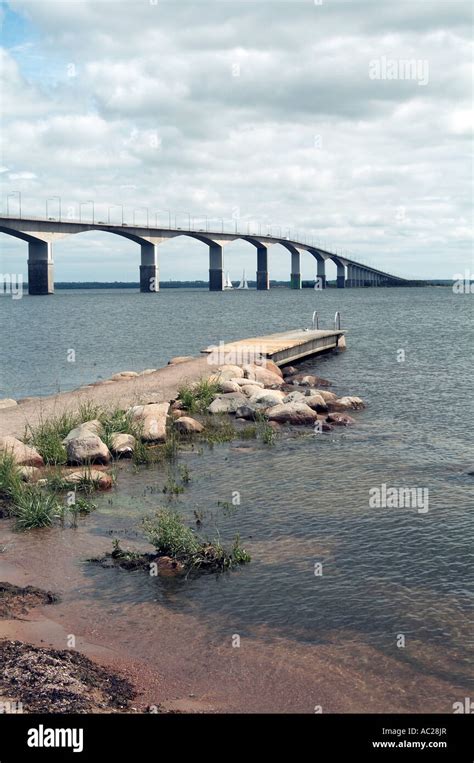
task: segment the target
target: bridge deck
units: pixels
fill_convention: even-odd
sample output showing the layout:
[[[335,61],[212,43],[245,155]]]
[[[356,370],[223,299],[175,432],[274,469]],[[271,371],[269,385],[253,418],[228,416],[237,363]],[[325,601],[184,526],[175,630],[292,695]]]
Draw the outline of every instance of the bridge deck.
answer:
[[[278,365],[284,365],[337,347],[340,337],[344,335],[343,330],[310,330],[298,329],[289,331],[249,338],[214,346],[209,346],[200,352],[209,354],[219,352],[219,357],[229,356],[231,362],[232,356],[239,358],[258,354],[272,360]]]

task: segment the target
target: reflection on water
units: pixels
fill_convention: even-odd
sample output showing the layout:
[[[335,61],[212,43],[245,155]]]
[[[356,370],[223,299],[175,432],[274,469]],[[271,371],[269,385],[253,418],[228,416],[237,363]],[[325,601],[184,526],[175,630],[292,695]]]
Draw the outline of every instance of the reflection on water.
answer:
[[[343,314],[350,327],[347,352],[308,363],[307,368],[336,381],[336,392],[358,394],[369,402],[366,410],[355,414],[358,426],[326,435],[303,434],[279,441],[272,447],[250,441],[182,454],[180,461],[188,465],[192,478],[184,493],[171,501],[192,524],[195,510],[205,515],[201,533],[230,541],[237,531],[252,556],[252,564],[227,574],[179,579],[162,579],[84,564],[83,559],[110,549],[112,536],[133,547],[145,547],[139,520],[168,500],[161,490],[168,477],[164,466],[136,471],[129,465],[121,466],[117,492],[97,496],[98,511],[81,521],[77,530],[54,530],[9,537],[11,557],[35,560],[35,583],[62,590],[64,614],[75,618],[78,627],[105,628],[133,654],[153,662],[156,649],[153,633],[173,631],[176,643],[216,643],[234,633],[278,645],[282,640],[299,654],[316,643],[319,649],[342,642],[351,648],[340,661],[350,661],[364,645],[395,661],[390,680],[408,667],[419,674],[467,687],[469,683],[470,632],[469,605],[472,599],[469,559],[472,554],[472,453],[469,449],[469,357],[459,342],[459,325],[469,328],[467,302],[443,290],[394,290],[340,296],[347,302]],[[369,508],[369,489],[382,484],[429,488],[429,512],[420,515],[415,509]],[[286,325],[297,325],[315,299],[314,294],[300,294],[304,307],[290,293],[282,292],[282,300],[298,313]],[[234,324],[233,336],[255,333],[258,317],[245,317],[247,330]],[[196,657],[190,645],[186,670],[197,670]],[[262,329],[283,328],[281,318],[277,327],[271,313]],[[240,506],[226,507],[236,489],[241,495]],[[221,337],[217,333],[195,342],[193,349]],[[397,349],[406,348],[406,363],[397,363]],[[395,646],[401,633],[405,638],[405,648]],[[322,563],[322,575],[315,575],[315,563]],[[326,303],[330,307],[337,295],[331,293]],[[152,366],[149,355],[142,366]],[[135,366],[130,360],[119,367]]]

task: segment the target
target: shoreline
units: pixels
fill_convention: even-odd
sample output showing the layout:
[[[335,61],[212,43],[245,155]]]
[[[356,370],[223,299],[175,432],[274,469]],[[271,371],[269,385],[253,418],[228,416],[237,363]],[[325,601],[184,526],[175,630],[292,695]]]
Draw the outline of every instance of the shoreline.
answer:
[[[106,379],[86,385],[71,391],[67,391],[47,396],[36,396],[20,399],[15,406],[0,408],[0,437],[10,435],[21,439],[27,425],[35,426],[44,418],[60,415],[67,410],[78,410],[81,404],[89,402],[104,406],[119,405],[126,408],[146,401],[146,397],[153,397],[153,402],[162,402],[176,397],[178,389],[182,384],[209,377],[217,366],[209,362],[208,356],[197,356],[181,362],[171,363],[152,372],[143,372],[121,379]]]

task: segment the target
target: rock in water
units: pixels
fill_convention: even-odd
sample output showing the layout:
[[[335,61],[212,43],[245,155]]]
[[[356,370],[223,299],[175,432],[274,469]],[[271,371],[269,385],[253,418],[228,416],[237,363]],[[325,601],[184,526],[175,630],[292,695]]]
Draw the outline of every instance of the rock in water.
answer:
[[[282,423],[287,423],[299,425],[302,424],[311,424],[317,420],[317,413],[307,405],[301,402],[294,402],[290,403],[282,403],[271,408],[268,412],[268,419],[271,421],[276,421]]]
[[[175,425],[176,429],[181,433],[187,434],[203,432],[204,426],[200,422],[195,419],[191,417],[186,416],[182,416],[176,420]]]
[[[111,455],[109,450],[105,444],[98,435],[90,434],[86,434],[83,436],[72,439],[67,442],[67,453],[68,463],[73,464],[83,464],[96,463],[107,464],[111,459]]]
[[[98,490],[107,490],[111,488],[113,484],[113,481],[111,476],[105,472],[94,469],[88,468],[63,474],[68,483],[79,483],[86,479],[94,482]]]
[[[243,365],[243,369],[246,379],[258,381],[264,384],[265,386],[278,387],[283,383],[282,377],[270,370],[267,370],[265,367],[252,364]]]
[[[139,421],[142,427],[141,438],[147,442],[166,442],[166,427],[167,417],[170,406],[169,402],[155,403],[146,405],[133,407],[130,411],[135,419]]]
[[[123,433],[113,433],[110,438],[111,446],[111,451],[114,456],[119,457],[131,457],[135,448],[136,440],[132,435]]]
[[[336,413],[331,413],[326,417],[326,421],[334,425],[347,426],[355,424],[355,419],[350,416],[346,414]]]
[[[0,453],[10,453],[15,463],[19,466],[30,466],[41,467],[45,465],[43,459],[36,449],[28,446],[13,436],[5,436],[0,438]]]
[[[218,413],[235,413],[239,407],[246,404],[247,400],[246,396],[240,393],[231,393],[220,395],[215,398],[213,402],[209,405],[207,409],[209,413],[217,414]]]
[[[103,430],[103,426],[99,420],[95,419],[83,423],[71,430],[62,442],[64,446],[71,440],[83,437],[90,435],[100,435]]]

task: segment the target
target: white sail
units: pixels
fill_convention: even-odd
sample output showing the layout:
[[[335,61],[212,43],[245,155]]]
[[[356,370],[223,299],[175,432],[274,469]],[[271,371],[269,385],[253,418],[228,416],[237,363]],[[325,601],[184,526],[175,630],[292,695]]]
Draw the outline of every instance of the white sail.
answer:
[[[233,289],[233,286],[231,281],[230,278],[229,272],[227,272],[226,281],[225,279],[224,289]]]
[[[243,275],[239,285],[237,288],[240,289],[248,289],[248,283],[246,279],[245,272],[245,268],[243,271]]]

